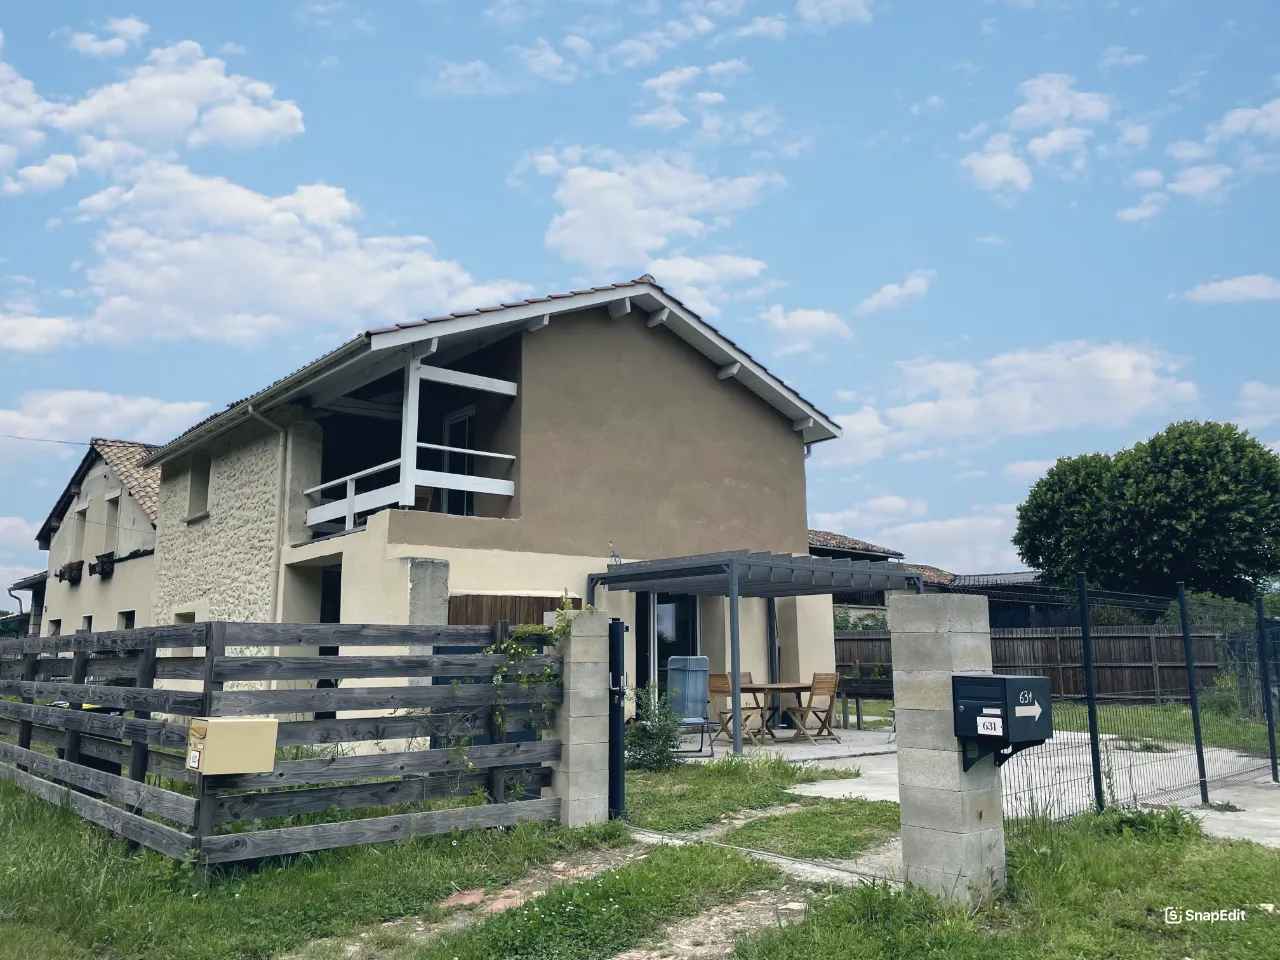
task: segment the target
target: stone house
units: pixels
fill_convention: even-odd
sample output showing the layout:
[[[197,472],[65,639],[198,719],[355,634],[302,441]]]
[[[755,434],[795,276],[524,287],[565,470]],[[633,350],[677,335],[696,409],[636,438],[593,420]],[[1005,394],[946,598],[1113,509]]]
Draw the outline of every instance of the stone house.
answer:
[[[146,456],[141,466],[159,473],[151,615],[155,624],[214,619],[296,622],[435,623],[539,622],[565,595],[580,603],[589,577],[618,559],[647,560],[743,549],[803,554],[809,549],[804,462],[812,444],[840,436],[838,425],[662,288],[652,277],[368,331],[289,376],[210,417]],[[728,625],[724,598],[602,591],[596,606],[627,622],[631,682],[660,680],[668,656],[705,652],[714,671],[725,670]],[[830,596],[743,600],[740,631],[743,669],[767,675],[767,617],[772,614],[788,680],[835,669]]]

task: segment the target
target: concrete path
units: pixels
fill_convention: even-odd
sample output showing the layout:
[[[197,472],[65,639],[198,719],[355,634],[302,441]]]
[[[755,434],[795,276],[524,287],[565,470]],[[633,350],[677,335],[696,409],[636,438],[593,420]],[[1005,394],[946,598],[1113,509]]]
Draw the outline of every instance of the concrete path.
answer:
[[[789,736],[776,741],[768,741],[759,746],[744,742],[744,754],[749,757],[773,754],[781,754],[787,761],[796,763],[828,761],[896,752],[896,742],[890,740],[890,733],[886,730],[837,730],[841,742],[823,741],[814,744],[804,740],[796,742]],[[731,752],[731,745],[718,740],[715,746],[717,758]],[[698,745],[698,737],[683,737],[681,749],[695,749]],[[704,761],[710,758],[704,756],[687,758],[696,761]]]

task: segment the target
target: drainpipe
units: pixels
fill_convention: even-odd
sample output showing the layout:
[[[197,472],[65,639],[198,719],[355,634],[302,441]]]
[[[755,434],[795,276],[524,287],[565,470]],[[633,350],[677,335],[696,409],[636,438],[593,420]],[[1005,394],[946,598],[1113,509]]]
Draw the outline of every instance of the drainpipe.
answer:
[[[804,446],[804,459],[808,460],[807,459],[811,456],[813,443],[805,443]]]
[[[8,595],[18,603],[20,616],[24,613],[22,599],[15,594],[11,588],[7,588]]]
[[[246,404],[249,416],[257,420],[278,433],[279,438],[277,462],[278,483],[276,507],[276,528],[273,548],[270,622],[277,622],[281,605],[279,596],[282,580],[280,568],[286,493],[286,479],[285,472],[288,432],[286,428],[282,427],[260,414],[251,404]]]

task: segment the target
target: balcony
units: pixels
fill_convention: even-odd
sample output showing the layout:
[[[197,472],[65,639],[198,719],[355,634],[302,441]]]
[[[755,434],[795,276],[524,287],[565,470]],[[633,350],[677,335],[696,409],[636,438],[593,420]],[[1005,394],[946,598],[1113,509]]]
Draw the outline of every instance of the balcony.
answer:
[[[398,370],[336,395],[320,396],[312,400],[322,432],[321,482],[302,491],[310,503],[305,520],[314,537],[358,528],[370,514],[392,507],[474,516],[508,516],[516,490],[516,455],[501,448],[515,449],[519,437],[516,382],[465,370],[430,365],[415,357]],[[471,359],[472,368],[505,367],[502,354]]]

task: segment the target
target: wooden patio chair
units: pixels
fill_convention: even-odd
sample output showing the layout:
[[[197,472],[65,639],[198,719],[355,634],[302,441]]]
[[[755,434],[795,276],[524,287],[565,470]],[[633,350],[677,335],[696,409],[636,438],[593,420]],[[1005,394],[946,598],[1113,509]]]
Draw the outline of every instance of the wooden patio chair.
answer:
[[[711,738],[712,743],[722,736],[730,743],[733,739],[732,683],[728,674],[714,674],[709,674],[709,701],[714,720],[719,726]],[[758,731],[751,728],[750,721],[755,720],[761,725],[763,721],[763,707],[757,694],[748,694],[743,697],[741,709],[743,732],[744,736],[758,746],[761,742]],[[751,672],[745,672],[740,675],[741,682],[748,683],[753,682]],[[722,708],[721,699],[725,701]]]
[[[840,738],[834,731],[833,726],[839,678],[837,673],[815,673],[809,690],[803,702],[796,707],[788,707],[786,711],[795,724],[796,729],[795,740],[804,739],[816,744],[817,740],[831,740],[841,742]],[[812,733],[808,730],[808,723],[811,718],[817,721],[817,731]]]

